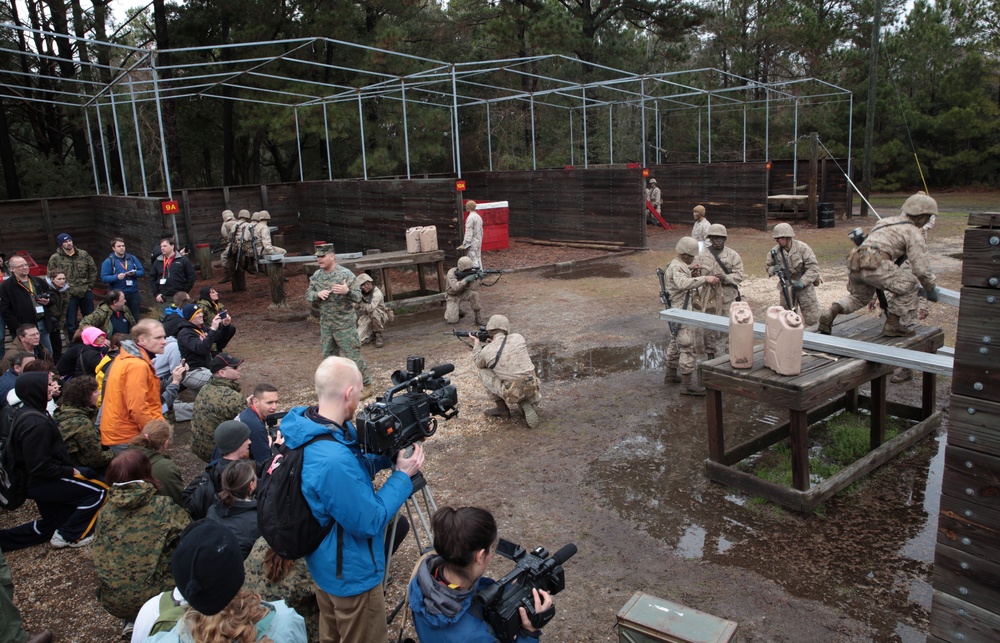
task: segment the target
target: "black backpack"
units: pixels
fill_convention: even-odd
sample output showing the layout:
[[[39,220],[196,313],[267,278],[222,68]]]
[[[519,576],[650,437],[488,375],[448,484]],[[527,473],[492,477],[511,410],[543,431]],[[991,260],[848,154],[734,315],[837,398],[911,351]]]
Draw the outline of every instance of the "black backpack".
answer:
[[[293,560],[301,558],[315,551],[331,531],[335,521],[324,527],[314,516],[308,503],[303,494],[301,478],[305,448],[318,440],[334,440],[329,434],[320,434],[299,447],[277,454],[266,463],[257,486],[258,526],[267,543],[283,558]],[[342,528],[337,524],[338,537],[337,576],[341,576],[342,558]]]
[[[22,402],[14,405],[9,405],[0,410],[0,507],[6,510],[11,511],[18,509],[27,499],[27,481],[28,477],[25,463],[16,457],[16,428],[19,420],[30,415],[45,416],[37,410],[24,407]]]

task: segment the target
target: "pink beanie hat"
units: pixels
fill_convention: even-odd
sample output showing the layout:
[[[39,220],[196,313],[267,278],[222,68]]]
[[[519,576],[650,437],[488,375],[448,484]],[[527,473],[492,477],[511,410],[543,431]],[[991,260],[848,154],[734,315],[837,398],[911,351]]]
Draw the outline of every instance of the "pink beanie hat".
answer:
[[[82,330],[82,337],[84,345],[95,346],[94,341],[100,337],[106,337],[106,333],[98,328],[92,326]]]

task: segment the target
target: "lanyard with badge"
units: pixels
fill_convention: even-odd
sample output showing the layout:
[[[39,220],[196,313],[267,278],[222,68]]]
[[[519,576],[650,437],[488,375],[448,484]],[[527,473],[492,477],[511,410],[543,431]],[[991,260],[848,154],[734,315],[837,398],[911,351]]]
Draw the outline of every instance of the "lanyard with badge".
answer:
[[[170,269],[172,264],[175,257],[171,256],[173,257],[168,258],[164,258],[163,263],[163,274],[159,282],[160,285],[166,285],[169,274]]]
[[[123,262],[115,257],[122,269],[122,273],[126,274],[126,277],[128,276],[129,269],[128,268],[128,256],[126,255],[124,262]],[[125,278],[125,286],[133,286],[133,281],[129,278]],[[165,283],[162,280],[161,283]]]
[[[35,295],[35,287],[33,282],[29,276],[27,281],[28,285],[27,287],[19,279],[17,282],[19,286],[29,293],[34,304],[36,314],[40,315],[44,315],[44,306],[39,303]]]

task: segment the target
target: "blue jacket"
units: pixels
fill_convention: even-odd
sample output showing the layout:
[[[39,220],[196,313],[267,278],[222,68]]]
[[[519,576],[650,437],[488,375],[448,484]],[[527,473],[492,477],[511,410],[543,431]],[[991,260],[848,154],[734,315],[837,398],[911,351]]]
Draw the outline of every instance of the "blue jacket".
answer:
[[[283,643],[307,643],[307,634],[303,618],[293,609],[287,606],[283,600],[263,602],[263,606],[271,608],[262,620],[257,623],[257,640],[266,635],[273,641]],[[185,622],[182,618],[169,632],[162,632],[144,639],[148,642],[169,643],[192,643],[193,639],[185,626]],[[160,596],[155,597],[158,601]]]
[[[267,428],[264,422],[253,408],[247,408],[239,414],[238,419],[250,428],[250,438],[251,440],[250,451],[251,456],[259,466],[264,464],[271,456],[271,450],[268,444],[268,437]]]
[[[132,254],[126,253],[121,261],[113,252],[101,264],[101,280],[106,283],[112,288],[118,289],[127,294],[138,292],[138,279],[145,276],[145,271],[142,265]],[[118,279],[117,274],[134,270],[136,275],[128,276],[122,280]],[[122,262],[128,269],[122,269]],[[131,280],[131,286],[125,284]]]
[[[349,422],[342,428],[331,422],[321,423],[304,407],[295,407],[283,419],[281,427],[287,448],[297,448],[316,436],[326,433],[335,439],[317,441],[306,449],[303,461],[302,490],[313,514],[321,524],[328,525],[332,519],[342,529],[334,528],[316,551],[305,558],[316,585],[332,596],[347,597],[359,595],[382,583],[385,568],[384,535],[387,527],[413,490],[409,476],[399,471],[394,472],[376,493],[372,481],[376,471],[393,466],[389,458],[365,456],[358,447],[355,427]],[[343,553],[342,572],[338,578],[337,539],[341,531]]]

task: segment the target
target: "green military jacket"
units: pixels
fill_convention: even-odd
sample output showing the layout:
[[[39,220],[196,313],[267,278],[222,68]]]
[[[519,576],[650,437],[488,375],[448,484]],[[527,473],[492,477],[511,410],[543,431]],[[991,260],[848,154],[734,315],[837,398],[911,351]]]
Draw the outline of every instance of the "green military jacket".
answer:
[[[336,325],[351,328],[356,324],[356,316],[354,304],[361,302],[362,296],[359,286],[355,282],[355,276],[348,268],[338,265],[329,274],[321,269],[314,272],[310,279],[305,295],[307,302],[319,302],[322,323],[334,322]],[[323,290],[327,290],[338,284],[345,284],[350,287],[350,291],[344,295],[331,294],[326,300],[322,300],[318,297],[318,293]]]
[[[99,514],[92,554],[99,581],[98,598],[104,608],[118,618],[133,620],[146,600],[164,591],[171,591],[175,584],[171,574],[170,563],[181,533],[191,520],[186,512],[169,498],[158,496],[154,485],[144,481],[134,481],[111,487],[109,498]]]
[[[96,410],[92,409],[83,409],[67,406],[61,406],[55,411],[54,416],[59,430],[74,465],[91,468],[98,472],[103,471],[114,457],[114,451],[102,448],[100,432],[94,421]]]
[[[94,312],[86,316],[81,320],[80,329],[92,326],[99,328],[104,331],[109,339],[113,333],[111,321],[111,317],[114,313],[108,304],[101,304]],[[131,329],[137,323],[127,306],[122,312]]]
[[[182,493],[186,486],[179,466],[171,460],[170,455],[144,447],[130,446],[129,449],[136,449],[141,451],[147,456],[151,463],[153,476],[160,484],[157,494],[171,498],[178,506],[182,506]]]
[[[50,258],[46,270],[50,274],[57,270],[65,271],[69,288],[68,292],[71,297],[83,297],[88,290],[92,288],[99,275],[95,262],[87,252],[75,247],[73,256],[66,255],[65,251],[60,247]]]
[[[215,430],[223,421],[235,419],[246,406],[246,401],[240,392],[240,382],[213,375],[208,383],[201,388],[195,400],[193,409],[191,451],[205,462],[210,462],[212,453],[215,449],[214,434]]]

